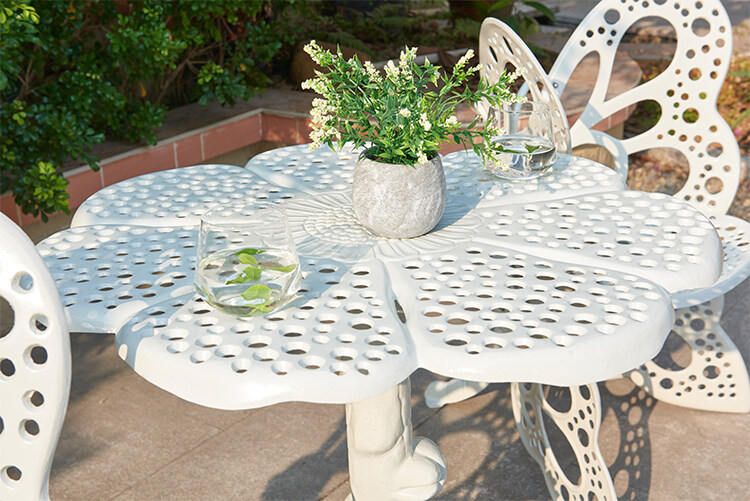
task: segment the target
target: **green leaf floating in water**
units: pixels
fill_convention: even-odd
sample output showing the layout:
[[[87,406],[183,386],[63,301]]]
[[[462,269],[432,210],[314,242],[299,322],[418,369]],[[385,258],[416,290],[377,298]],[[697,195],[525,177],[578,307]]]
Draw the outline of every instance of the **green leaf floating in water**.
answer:
[[[249,288],[242,293],[241,297],[247,301],[251,301],[259,299],[263,300],[258,304],[254,305],[253,311],[270,311],[270,305],[267,304],[271,297],[272,290],[267,286],[261,284],[257,284]]]
[[[257,259],[252,256],[266,252],[264,250],[260,250],[255,248],[243,248],[234,253],[238,257],[240,264],[251,264],[258,265]]]
[[[525,145],[526,150],[527,148],[528,153],[532,153],[538,149],[541,148],[541,145],[528,145],[529,144]]]
[[[261,284],[257,284],[252,286],[246,290],[241,294],[242,298],[248,301],[256,299],[260,299],[267,300],[271,297],[271,289],[267,286]]]
[[[251,255],[247,254],[238,254],[238,259],[241,264],[248,264],[257,265],[258,263],[257,259]]]
[[[258,254],[263,253],[266,251],[253,248],[245,248],[236,252],[235,255],[239,256],[242,255],[254,255]]]
[[[250,267],[246,267],[243,273],[251,280],[256,280],[260,279],[262,273],[262,269],[258,267],[248,266]]]
[[[292,271],[296,268],[296,264],[289,264],[289,265],[277,267],[264,267],[264,269],[282,272],[283,273],[287,273]]]
[[[297,264],[291,264],[284,266],[266,266],[259,264],[257,260],[254,256],[266,251],[252,248],[247,248],[234,252],[241,264],[245,264],[252,265],[247,267],[236,277],[226,282],[226,285],[233,284],[241,284],[251,280],[260,280],[263,270],[270,270],[284,273],[288,273],[296,269]]]
[[[262,269],[258,267],[252,266],[247,266],[238,276],[233,279],[226,282],[226,285],[233,284],[240,284],[245,282],[249,280],[256,280],[260,279],[262,273]]]

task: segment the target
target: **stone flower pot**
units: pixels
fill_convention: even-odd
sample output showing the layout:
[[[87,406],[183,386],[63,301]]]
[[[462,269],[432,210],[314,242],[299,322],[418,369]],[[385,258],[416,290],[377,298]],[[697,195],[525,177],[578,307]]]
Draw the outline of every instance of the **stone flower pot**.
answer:
[[[412,166],[399,164],[388,164],[375,161],[363,155],[357,163],[353,179],[352,198],[353,209],[357,218],[366,229],[377,236],[402,239],[423,235],[433,229],[442,217],[446,200],[446,182],[441,158],[436,152],[430,161]]]

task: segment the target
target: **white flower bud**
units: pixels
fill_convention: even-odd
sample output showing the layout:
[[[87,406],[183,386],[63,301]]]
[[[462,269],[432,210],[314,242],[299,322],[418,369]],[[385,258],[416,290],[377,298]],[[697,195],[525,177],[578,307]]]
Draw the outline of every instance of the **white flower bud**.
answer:
[[[431,129],[432,125],[429,121],[426,113],[422,113],[420,116],[420,124],[423,128],[425,131],[429,131]]]

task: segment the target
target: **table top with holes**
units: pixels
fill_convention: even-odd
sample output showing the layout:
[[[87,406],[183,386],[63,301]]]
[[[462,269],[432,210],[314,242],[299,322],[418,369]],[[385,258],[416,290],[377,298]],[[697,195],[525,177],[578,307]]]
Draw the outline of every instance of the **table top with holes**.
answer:
[[[571,386],[611,378],[656,356],[672,325],[674,313],[667,293],[712,284],[721,271],[721,244],[710,221],[689,205],[667,195],[627,191],[620,177],[608,168],[587,160],[561,154],[550,175],[532,182],[503,182],[486,173],[474,154],[456,153],[444,157],[448,194],[446,212],[436,229],[424,236],[407,240],[381,239],[366,233],[352,213],[349,188],[357,154],[324,150],[308,152],[297,146],[265,153],[251,160],[245,169],[228,166],[197,167],[148,174],[104,189],[78,210],[76,226],[44,240],[38,247],[57,283],[73,331],[114,333],[119,355],[143,377],[187,400],[218,408],[251,408],[289,400],[335,403],[358,401],[390,389],[421,367],[445,376],[481,381],[527,381]],[[272,198],[287,210],[304,277],[298,295],[287,307],[261,317],[241,318],[218,312],[200,299],[193,287],[198,218],[204,207],[249,191],[254,199]],[[221,192],[211,199],[209,179],[222,179]],[[203,167],[208,178],[194,181]],[[150,200],[161,195],[168,197],[156,205]]]

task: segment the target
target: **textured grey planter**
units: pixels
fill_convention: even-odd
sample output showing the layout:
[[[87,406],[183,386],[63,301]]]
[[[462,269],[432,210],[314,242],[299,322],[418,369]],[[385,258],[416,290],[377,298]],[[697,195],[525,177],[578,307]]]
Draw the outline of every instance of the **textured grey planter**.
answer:
[[[379,163],[363,156],[357,163],[353,181],[352,196],[353,210],[360,223],[373,234],[389,238],[410,238],[425,234],[436,226],[443,214],[446,200],[446,186],[444,172],[440,156],[436,154],[429,162],[412,166],[407,165]]]

